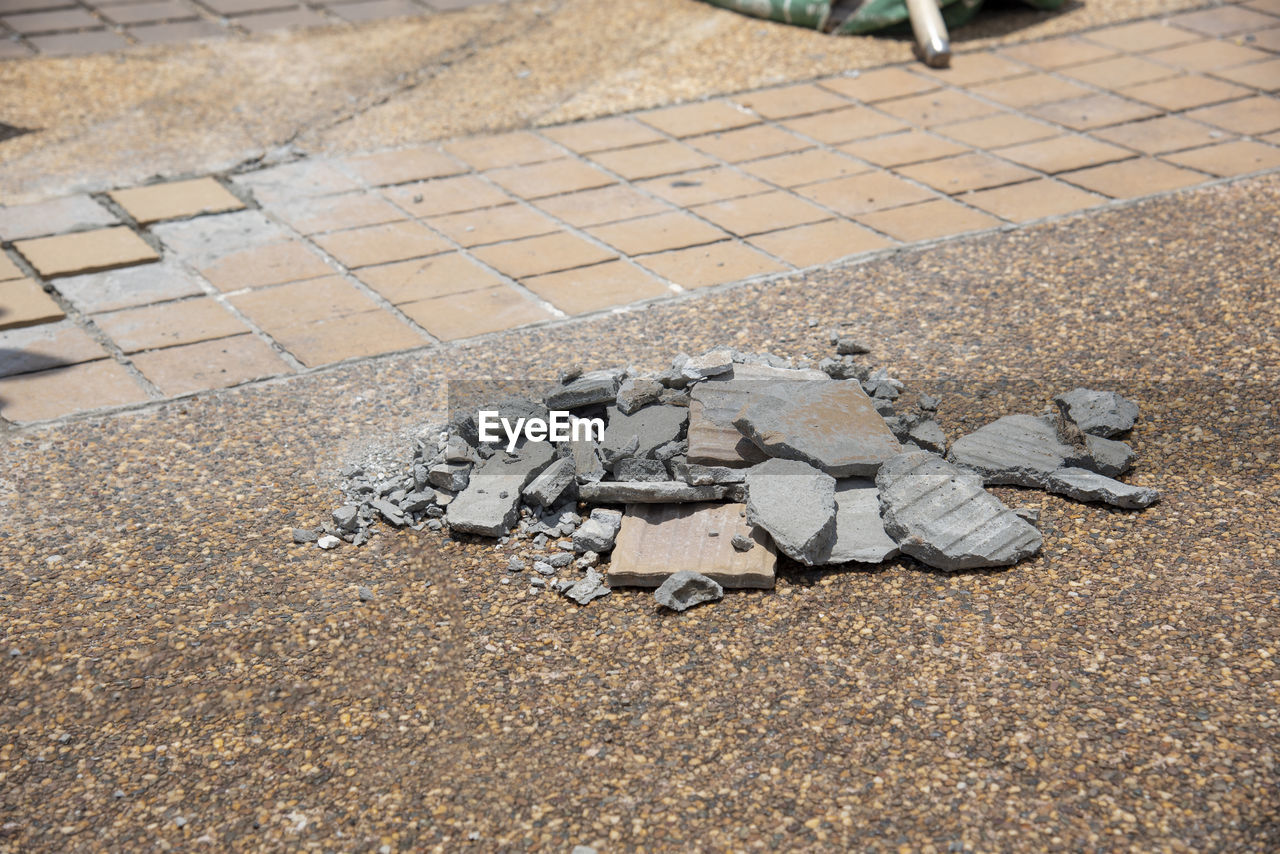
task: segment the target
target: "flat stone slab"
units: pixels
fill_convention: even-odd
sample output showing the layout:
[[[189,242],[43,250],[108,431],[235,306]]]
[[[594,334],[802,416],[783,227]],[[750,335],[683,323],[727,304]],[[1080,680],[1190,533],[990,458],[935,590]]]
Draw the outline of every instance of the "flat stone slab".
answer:
[[[772,459],[750,469],[746,477],[748,522],[765,529],[779,549],[789,557],[806,565],[814,565],[826,562],[835,539],[836,525],[835,478],[803,462],[788,460]]]
[[[1100,502],[1127,509],[1139,509],[1147,507],[1159,500],[1159,492],[1155,489],[1128,484],[1082,468],[1065,467],[1054,472],[1050,477],[1047,486],[1049,491],[1083,502]]]
[[[1054,400],[1064,417],[1075,423],[1084,433],[1109,438],[1128,431],[1134,426],[1139,414],[1138,405],[1114,392],[1078,388],[1055,396]]]
[[[621,381],[621,372],[614,370],[605,370],[586,373],[547,394],[545,402],[548,409],[567,410],[603,403],[610,403],[615,400]]]
[[[835,492],[836,512],[836,536],[824,565],[851,562],[880,563],[899,554],[898,544],[886,533],[880,514],[879,492],[873,480],[864,478],[850,478],[837,480]]]
[[[673,481],[658,482],[640,481],[603,481],[594,483],[587,483],[579,485],[579,496],[583,501],[603,503],[687,503],[723,499],[730,488],[725,485],[713,485],[695,486]]]
[[[684,430],[689,411],[684,407],[664,405],[649,405],[629,414],[625,414],[615,406],[609,407],[607,414],[608,421],[601,446],[605,459],[627,454],[634,441],[635,446],[629,455],[639,457],[650,457],[659,446],[678,439]]]
[[[873,476],[884,461],[901,452],[901,446],[858,382],[829,380],[815,383],[788,383],[775,394],[765,394],[751,401],[733,420],[735,426],[770,457],[806,462],[834,477]]]
[[[555,451],[550,443],[541,442],[526,445],[513,456],[501,451],[474,469],[467,487],[448,505],[446,515],[451,530],[495,537],[505,535],[515,523],[518,515],[517,508],[523,488],[555,459]]]
[[[780,393],[784,389],[775,385],[778,381],[828,381],[828,377],[820,371],[777,368],[768,366],[735,364],[731,373],[697,385],[691,392],[689,409],[688,458],[690,463],[743,468],[762,462],[768,457],[758,447],[744,436],[733,423],[734,418],[756,395]]]
[[[1049,475],[1064,465],[1075,465],[1081,456],[1076,449],[1060,441],[1055,421],[1049,417],[1020,414],[1006,416],[954,441],[947,458],[953,463],[977,472],[988,485],[1003,484],[1042,488],[1047,485]]]
[[[707,576],[725,588],[770,588],[774,587],[777,555],[769,536],[745,522],[745,505],[733,503],[699,503],[673,506],[634,504],[627,507],[615,545],[607,576],[610,586],[660,587],[672,574],[686,570]],[[735,536],[745,536],[753,541],[755,547],[742,552],[731,545]]]

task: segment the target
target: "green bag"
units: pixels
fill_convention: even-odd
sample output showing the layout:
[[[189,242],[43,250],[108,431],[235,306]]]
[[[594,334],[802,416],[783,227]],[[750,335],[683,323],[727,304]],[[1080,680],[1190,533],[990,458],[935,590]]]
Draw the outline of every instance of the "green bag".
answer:
[[[900,28],[904,31],[909,30],[909,15],[905,0],[849,0],[838,2],[833,15],[832,0],[705,0],[711,4],[752,16],[814,29],[845,34],[862,34]],[[939,0],[945,22],[949,30],[969,22],[981,8],[983,0]],[[1065,0],[1022,0],[1035,8],[1052,10],[1060,7]]]

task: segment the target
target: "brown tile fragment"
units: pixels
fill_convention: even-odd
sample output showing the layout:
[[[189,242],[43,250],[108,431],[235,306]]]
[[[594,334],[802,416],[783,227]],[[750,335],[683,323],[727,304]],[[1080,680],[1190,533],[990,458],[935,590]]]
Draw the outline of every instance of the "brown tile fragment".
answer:
[[[313,238],[317,244],[344,265],[351,269],[437,254],[450,250],[451,246],[434,232],[422,224],[410,220],[330,233]]]
[[[70,366],[0,378],[0,417],[19,423],[50,419],[88,410],[144,402],[149,398],[143,388],[122,365],[110,360],[99,360]]]
[[[1280,98],[1267,95],[1258,95],[1253,97],[1197,109],[1186,113],[1187,118],[1213,125],[1235,133],[1250,135],[1260,135],[1280,128]]]
[[[768,89],[737,96],[733,99],[739,104],[752,110],[766,119],[776,119],[789,118],[847,106],[848,101],[828,89],[809,83],[803,83]]]
[[[903,122],[864,106],[856,105],[837,110],[788,120],[781,122],[784,127],[827,144],[832,145],[893,132],[905,129]]]
[[[1196,36],[1171,25],[1166,21],[1141,21],[1113,26],[1082,34],[1086,40],[1112,48],[1133,53],[1141,53],[1165,48],[1198,40]]]
[[[721,131],[756,123],[759,119],[725,101],[712,100],[669,107],[634,115],[637,119],[676,137],[686,137]]]
[[[1099,141],[1088,136],[1069,134],[1048,139],[1000,149],[998,153],[1003,158],[1046,173],[1062,172],[1133,157],[1134,153],[1127,149]]]
[[[716,167],[678,174],[643,182],[639,186],[673,204],[683,207],[690,207],[696,204],[764,192],[774,189],[767,184],[727,167]]]
[[[1055,136],[1061,132],[1056,127],[1014,114],[1003,113],[934,128],[934,132],[978,148],[997,148]]]
[[[1002,48],[1001,53],[1014,59],[1042,69],[1055,69],[1088,62],[1115,55],[1116,51],[1098,44],[1091,43],[1075,36],[1064,36]]]
[[[513,202],[512,198],[501,190],[480,178],[472,175],[463,175],[389,187],[383,190],[384,196],[415,217],[427,217],[497,206]]]
[[[1214,76],[1268,92],[1280,90],[1280,58],[1221,70],[1213,72]]]
[[[230,302],[260,327],[274,337],[279,330],[343,316],[376,310],[379,306],[373,299],[342,277],[334,275],[327,277],[258,289],[229,297]]]
[[[1063,69],[1060,73],[1071,78],[1102,88],[1114,90],[1162,79],[1167,78],[1178,73],[1176,69],[1138,57],[1120,56]]]
[[[453,296],[407,303],[399,307],[402,311],[434,336],[442,340],[454,340],[513,328],[550,319],[554,316],[510,287],[504,285]]]
[[[276,341],[307,367],[331,364],[349,359],[366,357],[416,348],[428,343],[426,339],[404,322],[384,310],[374,310],[323,319],[309,323],[267,330]]]
[[[1148,103],[1169,111],[1179,111],[1242,97],[1251,93],[1246,89],[1223,81],[1197,75],[1182,76],[1126,88],[1118,90],[1118,94],[1128,98]]]
[[[663,141],[622,149],[599,152],[589,155],[591,159],[628,180],[636,180],[675,173],[709,166],[716,162],[709,157],[677,142]]]
[[[1037,72],[1032,74],[1009,79],[990,82],[971,89],[975,94],[1009,107],[1023,108],[1039,104],[1086,96],[1091,92],[1085,87],[1046,73]]]
[[[718,243],[666,252],[637,259],[639,263],[666,279],[686,288],[696,288],[736,281],[756,275],[783,271],[787,268],[756,250],[732,240]]]
[[[1192,186],[1208,180],[1205,175],[1148,158],[1139,158],[1062,174],[1061,179],[1093,191],[1117,198],[1132,198]]]
[[[126,353],[130,353],[231,336],[247,332],[248,328],[225,308],[210,297],[197,297],[190,299],[131,308],[93,316],[94,323]]]
[[[613,221],[633,218],[670,210],[667,205],[629,186],[616,184],[602,188],[543,198],[536,201],[536,206],[573,226],[581,228]]]
[[[1280,168],[1280,149],[1254,141],[1238,140],[1166,155],[1163,159],[1181,166],[1189,167],[1221,177],[1230,177],[1270,169]]]
[[[1029,73],[1033,70],[1021,63],[1012,61],[995,53],[983,51],[957,54],[952,57],[948,66],[941,68],[933,68],[923,65],[913,68],[914,72],[921,75],[955,87],[966,88],[995,80],[1006,79]]]
[[[18,266],[2,251],[0,251],[0,281],[5,281],[22,277],[23,274]]]
[[[586,154],[594,152],[662,141],[664,137],[656,131],[628,117],[613,117],[541,129],[543,135],[580,154]]]
[[[208,389],[224,388],[257,379],[289,372],[290,368],[270,346],[251,333],[232,337],[172,347],[132,356],[133,364],[167,397]]]
[[[697,572],[714,580],[726,589],[743,588],[771,589],[774,585],[777,555],[770,538],[761,530],[748,525],[745,520],[745,505],[730,503],[696,503],[681,505],[627,505],[606,577],[611,586],[659,587],[671,574],[685,570]],[[733,548],[732,539],[739,535],[751,539],[756,545],[746,552]]]
[[[830,219],[832,213],[782,190],[753,196],[716,202],[694,208],[693,212],[734,234],[744,236]]]
[[[672,291],[662,282],[627,261],[617,260],[597,265],[528,278],[521,282],[529,289],[568,314],[578,314],[670,295]]]
[[[163,220],[239,210],[244,209],[244,204],[213,178],[196,179],[164,183],[113,191],[109,195],[139,223],[145,225]]]
[[[485,174],[488,178],[509,192],[527,199],[531,199],[595,188],[615,183],[615,177],[575,159],[565,158],[541,163],[491,170]]]
[[[968,152],[969,148],[933,134],[921,131],[909,131],[905,133],[852,142],[839,146],[841,150],[879,166],[888,167],[936,159]]]
[[[419,259],[363,268],[356,273],[359,279],[394,304],[424,300],[493,287],[503,283],[499,277],[459,253],[450,253]]]
[[[558,223],[523,204],[512,204],[499,207],[467,212],[429,219],[428,224],[462,246],[467,247],[551,233],[563,229]]]
[[[965,202],[1002,218],[1018,223],[1070,213],[1105,203],[1108,199],[1050,179],[1039,179],[1018,184],[975,192],[964,196]]]
[[[1027,113],[1058,123],[1074,130],[1086,130],[1157,115],[1160,111],[1149,106],[1108,94],[1099,94],[1080,98],[1044,104],[1028,108]]]
[[[615,257],[613,253],[568,232],[557,233],[474,249],[475,256],[485,263],[514,279],[599,263]]]
[[[1157,118],[1118,125],[1094,131],[1093,135],[1102,140],[1124,146],[1146,154],[1156,154],[1210,144],[1223,135],[1210,127],[1175,116],[1164,116]]]
[[[817,80],[818,85],[850,98],[868,103],[911,95],[939,88],[938,82],[897,67],[888,67],[856,72],[846,76]]]
[[[1191,71],[1212,71],[1267,59],[1272,55],[1265,52],[1222,41],[1200,41],[1146,54],[1145,58]]]
[[[842,220],[834,219],[756,235],[747,242],[800,268],[833,262],[839,259],[892,246],[893,242],[859,225]]]
[[[465,172],[467,167],[455,158],[450,156],[434,146],[395,150],[345,158],[341,164],[372,186],[381,186],[399,184],[450,176]]]
[[[1277,24],[1275,17],[1234,5],[1224,5],[1207,9],[1175,15],[1167,20],[1170,25],[1211,37],[1218,37],[1249,32]]]
[[[54,299],[35,281],[25,277],[0,282],[0,330],[12,329],[57,321],[64,317],[64,312]]]
[[[797,136],[769,125],[756,125],[739,129],[690,138],[685,142],[696,149],[729,162],[741,162],[811,148],[812,143]]]
[[[159,256],[152,248],[128,227],[118,226],[40,238],[16,241],[14,246],[43,277],[62,276],[126,266],[157,260]]]
[[[938,199],[920,204],[869,213],[857,217],[857,221],[899,240],[906,242],[935,239],[994,227],[1002,224],[999,220],[948,199]]]
[[[673,211],[652,216],[591,228],[587,231],[598,239],[629,255],[638,255],[718,241],[729,237],[725,232],[683,211]]]
[[[799,187],[795,192],[843,215],[852,217],[867,212],[911,204],[931,198],[933,193],[884,172],[871,172],[846,178]]]
[[[247,288],[260,287],[331,275],[335,272],[320,256],[299,241],[290,240],[247,249],[227,255],[199,268],[199,272],[214,286],[224,292]]]
[[[998,108],[958,91],[952,90],[937,91],[879,103],[877,108],[914,124],[925,127],[971,119],[997,112]]]
[[[810,149],[806,151],[792,153],[741,164],[740,169],[763,180],[785,187],[792,187],[869,171],[869,166],[859,161],[825,149]]]

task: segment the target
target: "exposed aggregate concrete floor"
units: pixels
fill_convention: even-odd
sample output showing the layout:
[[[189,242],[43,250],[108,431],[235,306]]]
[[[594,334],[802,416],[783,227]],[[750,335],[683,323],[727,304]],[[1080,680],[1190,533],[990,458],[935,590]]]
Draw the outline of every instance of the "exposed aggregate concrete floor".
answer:
[[[1265,851],[1278,847],[1277,526],[1280,497],[1276,402],[1280,180],[1271,176],[777,282],[747,285],[634,312],[494,337],[471,349],[428,351],[126,413],[0,435],[0,614],[0,848],[17,851],[169,849],[459,850],[473,833],[475,850],[634,850],[876,850]],[[775,593],[742,592],[680,616],[660,613],[648,593],[621,591],[581,609],[555,596],[498,584],[505,562],[487,547],[398,532],[334,554],[289,542],[289,527],[314,524],[333,506],[338,465],[423,420],[449,378],[629,361],[647,367],[718,342],[794,355],[825,355],[827,328],[841,321],[876,346],[873,358],[918,387],[942,391],[941,420],[951,437],[1004,413],[1031,410],[1080,381],[1114,388],[1140,400],[1144,414],[1131,439],[1143,458],[1131,480],[1161,488],[1165,500],[1142,514],[1110,511],[1024,490],[999,490],[1010,503],[1042,507],[1043,554],[1009,570],[940,575],[903,559],[873,571],[785,572]],[[370,586],[377,598],[361,604],[355,587]]]

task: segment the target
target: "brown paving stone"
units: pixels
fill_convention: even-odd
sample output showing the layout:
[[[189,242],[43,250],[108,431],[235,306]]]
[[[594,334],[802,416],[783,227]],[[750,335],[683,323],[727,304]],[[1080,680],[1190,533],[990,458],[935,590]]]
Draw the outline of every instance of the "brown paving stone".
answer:
[[[653,216],[590,228],[588,232],[598,239],[629,255],[639,255],[723,240],[729,236],[723,231],[683,211],[674,211]]]
[[[714,160],[678,142],[664,141],[622,149],[593,153],[589,157],[606,168],[629,180],[636,180],[691,170],[712,165]]]
[[[363,191],[333,196],[299,199],[290,204],[274,207],[273,212],[296,230],[305,235],[380,224],[405,219],[407,215],[376,192]]]
[[[696,503],[676,505],[627,505],[607,575],[610,586],[659,587],[670,575],[682,571],[698,571],[726,589],[770,589],[774,587],[777,556],[772,540],[763,530],[746,524],[746,505],[729,503]],[[755,541],[755,547],[740,552],[731,543],[738,535]]]
[[[1193,186],[1207,180],[1205,175],[1148,158],[1141,158],[1060,174],[1061,179],[1093,191],[1117,198],[1131,198]]]
[[[522,281],[525,286],[566,313],[578,314],[670,295],[672,291],[663,283],[646,272],[625,261],[619,260],[593,266],[533,277]]]
[[[163,220],[188,217],[210,213],[217,213],[244,209],[244,204],[213,178],[205,177],[113,191],[108,195],[139,223],[145,225]]]
[[[1216,126],[1239,134],[1258,135],[1280,128],[1280,98],[1267,95],[1259,95],[1253,97],[1194,110],[1184,114],[1189,118]]]
[[[87,195],[75,195],[29,204],[0,208],[0,239],[14,241],[22,239],[63,233],[91,227],[116,225],[119,221],[117,217]]]
[[[803,150],[812,147],[812,143],[786,131],[767,125],[756,125],[743,128],[686,139],[686,143],[699,150],[729,162],[738,162],[758,159],[775,155]]]
[[[1198,40],[1195,35],[1160,21],[1142,21],[1113,26],[1083,34],[1083,38],[1108,47],[1133,53],[1139,53],[1161,49]]]
[[[341,164],[369,184],[375,186],[394,185],[455,175],[466,171],[467,167],[455,158],[450,156],[434,146],[396,150],[345,158]]]
[[[1276,24],[1276,18],[1259,12],[1233,5],[1223,6],[1175,15],[1167,19],[1170,25],[1212,37],[1218,37],[1248,32]]]
[[[0,330],[11,329],[61,320],[65,315],[60,306],[36,281],[28,278],[15,278],[0,283]]]
[[[595,188],[615,183],[616,178],[577,159],[566,158],[557,160],[493,170],[485,174],[488,178],[511,193],[529,199]]]
[[[177,0],[152,0],[152,2],[143,2],[109,6],[99,8],[104,17],[117,24],[136,24],[197,18],[198,14],[193,7]]]
[[[148,397],[142,386],[118,363],[107,359],[0,379],[0,417],[19,423],[50,419],[78,412],[113,406],[144,402]]]
[[[229,297],[230,302],[255,323],[274,337],[279,330],[333,318],[376,310],[379,304],[343,277],[333,276],[264,288]]]
[[[1237,140],[1165,156],[1165,160],[1222,177],[1230,177],[1268,169],[1280,168],[1280,149],[1254,141]]]
[[[883,102],[876,107],[900,118],[925,127],[971,119],[997,112],[998,108],[958,91],[950,90],[941,90]]]
[[[222,15],[229,16],[266,11],[285,9],[294,7],[298,5],[297,0],[201,0],[202,4]]]
[[[796,188],[797,193],[841,214],[851,217],[864,213],[911,204],[933,198],[933,194],[890,174],[879,172],[872,172]]]
[[[415,348],[425,345],[427,341],[406,323],[384,310],[374,310],[328,318],[308,323],[267,330],[277,342],[307,367],[316,367],[349,359],[366,357]]]
[[[978,191],[964,196],[965,202],[995,215],[1014,222],[1026,222],[1051,216],[1061,215],[1096,206],[1108,202],[1105,198],[1050,179],[1039,179],[1014,185]]]
[[[788,120],[781,122],[784,127],[827,144],[831,145],[894,132],[907,128],[904,123],[867,107],[855,105],[838,110]]]
[[[1280,26],[1272,29],[1250,33],[1247,38],[1251,46],[1260,47],[1273,52],[1280,52]],[[1276,19],[1276,23],[1280,24],[1280,19]]]
[[[745,126],[758,122],[757,118],[725,101],[713,100],[669,107],[635,115],[637,119],[678,138],[698,135]]]
[[[19,267],[0,249],[0,281],[5,281],[22,277],[23,275]]]
[[[1264,52],[1221,41],[1202,41],[1145,54],[1146,58],[1192,71],[1212,71],[1267,59],[1271,56]]]
[[[485,170],[526,164],[562,158],[565,154],[559,147],[534,133],[525,130],[496,135],[466,138],[449,142],[444,145],[445,150],[478,170]]]
[[[1102,140],[1117,144],[1148,154],[1156,154],[1211,144],[1217,138],[1223,135],[1204,125],[1175,116],[1163,116],[1157,118],[1113,126],[1095,131],[1093,135]]]
[[[424,12],[423,8],[407,0],[357,0],[357,2],[331,3],[326,8],[346,21],[355,22],[382,20],[391,18],[421,16]]]
[[[733,100],[738,104],[748,108],[767,119],[789,118],[847,106],[847,100],[822,87],[809,83],[804,83],[759,91],[737,96]]]
[[[553,315],[511,288],[504,285],[454,296],[408,303],[400,306],[401,310],[435,337],[444,340],[454,340],[512,328],[551,319]]]
[[[670,207],[627,185],[617,184],[597,189],[539,199],[535,205],[560,219],[578,228],[667,211]]]
[[[158,260],[158,254],[134,232],[124,225],[47,237],[16,241],[14,246],[42,276],[51,277],[84,273]]]
[[[1063,69],[1060,73],[1071,78],[1102,88],[1115,90],[1170,77],[1178,73],[1176,69],[1138,57],[1120,56]]]
[[[28,36],[28,41],[42,54],[53,56],[72,56],[115,51],[128,47],[128,42],[120,34],[107,30],[85,30],[87,31]]]
[[[756,179],[726,167],[717,167],[673,175],[640,183],[643,189],[676,205],[686,207],[708,202],[769,191],[772,187]]]
[[[939,199],[918,204],[882,211],[867,213],[856,218],[859,222],[901,241],[907,242],[935,239],[998,226],[1002,223],[997,219],[948,199]]]
[[[1001,53],[1014,59],[1045,70],[1056,69],[1092,61],[1115,55],[1116,51],[1098,44],[1091,43],[1074,36],[1064,36],[1002,48]]]
[[[1273,91],[1280,90],[1280,58],[1217,71],[1213,72],[1214,76],[1266,91]]]
[[[1090,90],[1085,87],[1046,73],[1038,72],[1029,75],[988,83],[971,89],[976,94],[1009,107],[1023,108],[1039,104],[1081,97],[1090,94]]]
[[[856,224],[842,220],[834,219],[756,235],[747,242],[800,268],[827,263],[849,256],[893,246],[893,242]]]
[[[637,262],[659,275],[687,289],[692,289],[735,281],[756,275],[783,271],[787,268],[757,250],[734,241],[724,242],[682,249],[643,257]]]
[[[887,167],[925,161],[967,152],[969,148],[930,133],[919,131],[909,131],[901,134],[851,142],[841,146],[841,150],[874,164]]]
[[[210,297],[198,297],[179,301],[142,306],[93,316],[94,323],[126,353],[130,353],[231,336],[247,332],[248,328],[225,308]]]
[[[128,34],[142,44],[168,44],[216,38],[227,38],[229,31],[210,21],[202,20],[191,20],[189,21],[140,25],[127,28]]]
[[[896,168],[899,173],[946,193],[952,194],[1016,183],[1034,178],[1035,173],[1025,168],[986,154],[972,153],[949,158]]]
[[[3,38],[0,42],[0,59],[10,59],[27,58],[35,55],[35,51],[27,45],[21,42]]]
[[[1186,75],[1117,90],[1119,95],[1147,103],[1170,111],[1179,111],[1242,97],[1250,94],[1249,90],[1223,81],[1197,75]]]
[[[562,226],[549,218],[522,204],[513,204],[504,206],[428,219],[428,224],[459,244],[467,247],[540,235],[562,230]]]
[[[302,7],[294,9],[240,16],[235,19],[235,23],[252,33],[262,33],[280,30],[306,28],[333,24],[333,20],[309,8]]]
[[[360,269],[356,274],[359,279],[393,304],[425,300],[494,287],[503,283],[499,277],[457,252]]]
[[[1070,134],[1050,139],[999,149],[1001,157],[1050,174],[1092,166],[1133,157],[1133,152],[1115,145],[1104,143],[1087,136]]]
[[[10,376],[106,358],[108,354],[99,343],[72,321],[65,320],[0,331],[0,377]],[[3,300],[4,286],[0,286],[0,300]]]
[[[1160,113],[1155,108],[1109,94],[1099,94],[1080,98],[1034,106],[1027,110],[1030,114],[1052,121],[1075,130],[1086,130],[1149,117]]]
[[[934,128],[934,132],[978,148],[995,148],[1037,140],[1057,135],[1060,131],[1055,127],[1014,114],[1003,113]]]
[[[764,194],[712,203],[694,208],[693,212],[738,236],[746,236],[820,221],[832,217],[829,212],[782,190]]]
[[[104,23],[82,7],[70,7],[72,8],[33,12],[3,16],[0,20],[15,32],[27,35],[71,30],[101,28]]]
[[[133,355],[132,362],[165,396],[174,396],[202,390],[229,387],[253,380],[290,372],[290,367],[273,349],[255,335],[244,334],[227,338],[184,345]]]
[[[1280,131],[1259,137],[1261,140],[1270,144],[1280,146]]]
[[[1248,0],[1240,5],[1245,7],[1276,16],[1280,16],[1280,0]]]
[[[659,132],[628,117],[613,117],[541,129],[543,135],[579,154],[585,154],[606,150],[663,141],[664,137]]]
[[[217,288],[224,292],[242,289],[267,286],[332,275],[335,271],[302,242],[291,240],[248,249],[230,254],[199,268],[199,272]]]
[[[943,68],[933,68],[923,65],[914,68],[914,73],[957,87],[966,88],[996,80],[1006,79],[1029,73],[1033,70],[1025,65],[990,52],[973,52],[953,55],[949,65]]]
[[[474,251],[474,255],[485,263],[514,279],[589,265],[612,259],[614,254],[573,234],[558,233],[479,248]]]
[[[828,78],[817,81],[818,85],[850,98],[868,103],[911,95],[939,88],[936,82],[896,66],[863,71],[847,76]]]
[[[806,151],[788,154],[755,161],[739,166],[746,172],[777,185],[791,187],[868,171],[869,167],[860,161],[824,149],[811,149]]]
[[[451,246],[434,232],[419,222],[401,221],[320,235],[314,238],[317,244],[341,263],[352,269],[367,266],[417,258],[449,251]]]
[[[442,178],[383,189],[384,195],[394,203],[414,216],[427,217],[497,206],[510,203],[512,199],[509,195],[480,178],[471,175]]]

